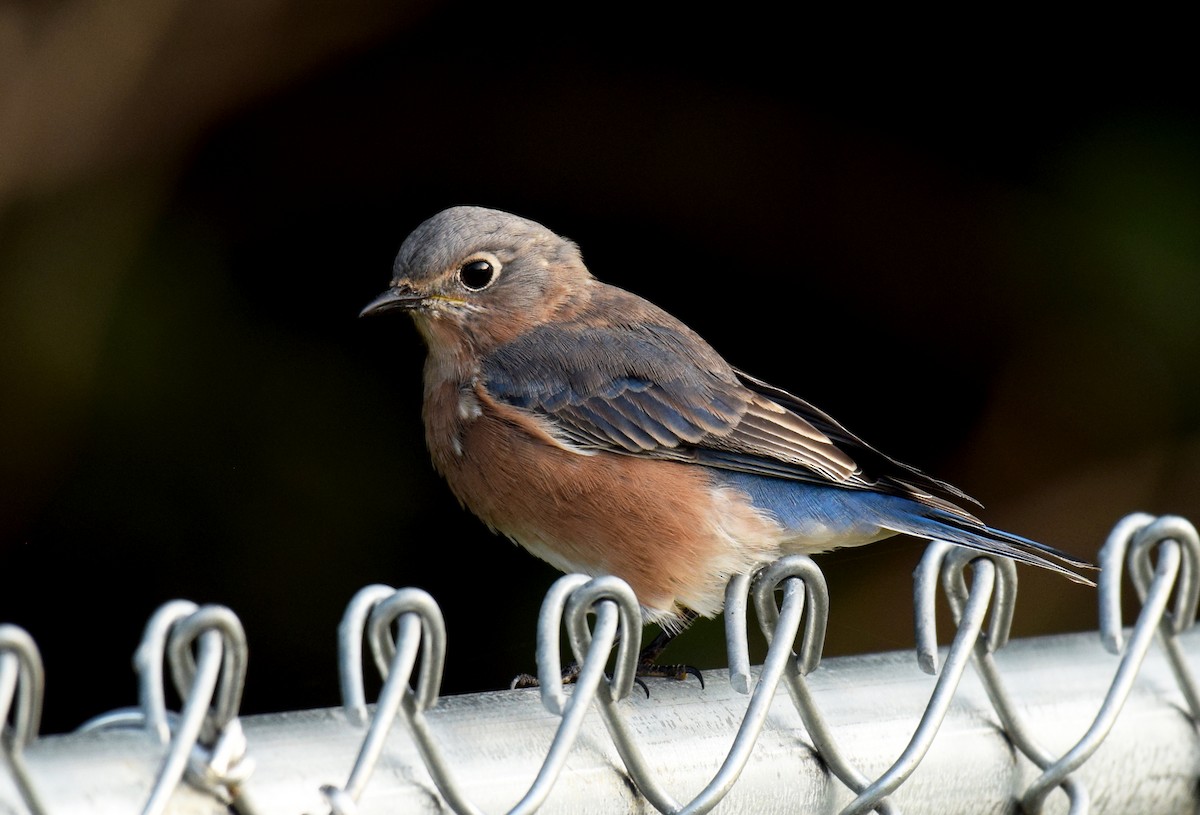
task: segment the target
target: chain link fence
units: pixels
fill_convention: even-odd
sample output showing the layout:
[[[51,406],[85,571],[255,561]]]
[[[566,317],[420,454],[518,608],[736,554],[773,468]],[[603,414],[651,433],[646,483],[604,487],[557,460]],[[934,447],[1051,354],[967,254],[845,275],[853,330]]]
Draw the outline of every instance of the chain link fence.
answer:
[[[44,680],[37,646],[21,628],[0,624],[1,813],[202,813],[344,815],[390,812],[725,812],[956,813],[1027,812],[1183,813],[1196,811],[1200,768],[1200,688],[1195,681],[1200,635],[1191,630],[1200,597],[1200,539],[1192,525],[1180,517],[1134,514],[1119,522],[1099,553],[1099,632],[1007,642],[1018,580],[1013,563],[935,541],[915,572],[916,655],[894,653],[821,660],[829,604],[824,578],[812,559],[793,555],[729,584],[725,602],[729,673],[708,672],[707,684],[659,682],[648,695],[635,682],[642,618],[630,588],[616,577],[563,576],[546,595],[538,625],[538,689],[438,697],[447,638],[440,609],[427,592],[369,585],[352,598],[338,630],[342,707],[239,718],[238,709],[247,667],[247,644],[239,619],[228,608],[173,601],[153,614],[135,658],[140,684],[139,707],[107,713],[67,735],[37,738]],[[948,646],[939,647],[934,613],[940,585],[957,626]],[[750,605],[769,646],[762,666],[749,666],[748,623]],[[1121,590],[1127,572],[1142,608],[1130,629],[1121,620]],[[364,688],[364,645],[383,681],[378,699],[369,706]],[[563,686],[562,629],[580,668],[575,684]],[[184,702],[177,713],[165,708],[166,672]]]

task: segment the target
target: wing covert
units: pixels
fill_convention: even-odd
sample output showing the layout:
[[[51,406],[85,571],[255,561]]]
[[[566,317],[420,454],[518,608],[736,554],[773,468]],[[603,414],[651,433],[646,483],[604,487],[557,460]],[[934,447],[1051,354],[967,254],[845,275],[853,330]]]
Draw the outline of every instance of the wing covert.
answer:
[[[559,325],[537,328],[486,356],[481,373],[489,394],[509,404],[544,415],[574,446],[698,463],[796,480],[848,483],[857,471],[856,462],[811,421],[748,387],[738,373],[698,338],[686,336],[670,326],[644,324],[635,325],[566,327]]]

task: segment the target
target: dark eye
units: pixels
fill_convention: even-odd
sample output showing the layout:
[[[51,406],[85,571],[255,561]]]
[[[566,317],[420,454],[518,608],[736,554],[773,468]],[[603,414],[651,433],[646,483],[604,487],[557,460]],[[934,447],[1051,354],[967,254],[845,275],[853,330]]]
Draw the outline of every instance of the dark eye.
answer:
[[[490,285],[495,279],[497,272],[495,266],[487,260],[474,260],[463,265],[459,271],[458,277],[464,287],[472,291],[479,291]]]

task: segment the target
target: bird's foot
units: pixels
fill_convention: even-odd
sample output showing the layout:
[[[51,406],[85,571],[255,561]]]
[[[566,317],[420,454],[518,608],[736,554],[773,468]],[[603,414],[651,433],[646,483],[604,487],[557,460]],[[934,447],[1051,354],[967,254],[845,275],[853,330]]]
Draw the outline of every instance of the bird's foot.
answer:
[[[642,678],[661,678],[684,681],[690,676],[694,676],[699,682],[702,690],[705,686],[703,675],[697,668],[684,664],[666,665],[657,664],[657,660],[669,643],[677,636],[680,631],[697,618],[697,614],[689,609],[682,609],[680,623],[677,627],[670,629],[665,628],[645,647],[640,652],[638,658],[638,666],[635,672],[635,680],[649,698],[649,690]],[[520,674],[510,682],[510,689],[539,687],[540,683],[536,676],[528,674]],[[576,682],[581,671],[581,665],[574,661],[562,669],[562,684],[571,684]]]
[[[647,688],[640,680],[644,678],[662,678],[685,682],[689,675],[695,677],[703,690],[705,686],[704,678],[700,670],[692,666],[683,664],[661,665],[649,660],[642,660],[635,675],[643,689]]]
[[[690,676],[694,676],[699,682],[702,690],[705,686],[704,678],[700,670],[692,666],[680,664],[670,665],[660,665],[649,659],[641,659],[635,674],[635,680],[649,698],[649,690],[643,678],[659,678],[684,681]],[[540,683],[537,676],[525,673],[515,676],[509,685],[510,689],[522,689],[539,687]],[[578,663],[573,662],[561,670],[562,684],[574,684],[578,679],[581,669]]]
[[[520,689],[540,687],[540,682],[537,676],[525,673],[517,675],[510,683],[509,689]],[[572,684],[576,682],[581,671],[581,665],[576,662],[572,662],[563,668],[561,672],[561,679],[564,684]]]

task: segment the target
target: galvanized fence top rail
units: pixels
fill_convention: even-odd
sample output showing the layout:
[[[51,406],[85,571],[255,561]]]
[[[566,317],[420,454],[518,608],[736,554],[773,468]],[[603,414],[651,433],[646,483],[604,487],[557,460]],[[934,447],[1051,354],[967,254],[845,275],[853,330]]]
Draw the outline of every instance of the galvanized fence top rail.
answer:
[[[447,636],[438,604],[423,591],[369,585],[350,602],[339,628],[342,708],[238,717],[247,660],[246,636],[229,609],[175,600],[152,616],[134,660],[140,677],[140,705],[94,719],[75,733],[37,739],[42,690],[41,660],[34,642],[18,627],[0,624],[0,813],[112,812],[349,815],[382,812],[742,812],[1196,812],[1200,774],[1200,692],[1194,676],[1200,657],[1200,632],[1191,631],[1200,598],[1200,537],[1183,518],[1134,514],[1119,522],[1100,552],[1099,632],[1007,642],[1017,593],[1014,564],[939,542],[930,545],[915,575],[917,654],[881,654],[821,661],[829,601],[822,573],[806,556],[791,556],[727,587],[728,677],[709,675],[707,685],[663,683],[649,699],[633,689],[642,621],[630,587],[613,577],[564,576],[549,590],[538,622],[538,690],[438,697]],[[948,646],[939,649],[934,611],[939,585],[947,597],[957,627]],[[1142,602],[1139,618],[1126,630],[1119,613],[1125,572]],[[749,605],[769,646],[763,666],[749,665]],[[563,687],[559,641],[562,628],[580,669],[576,683]],[[371,706],[363,687],[364,642],[384,685]],[[184,702],[178,714],[165,710],[164,665]]]

